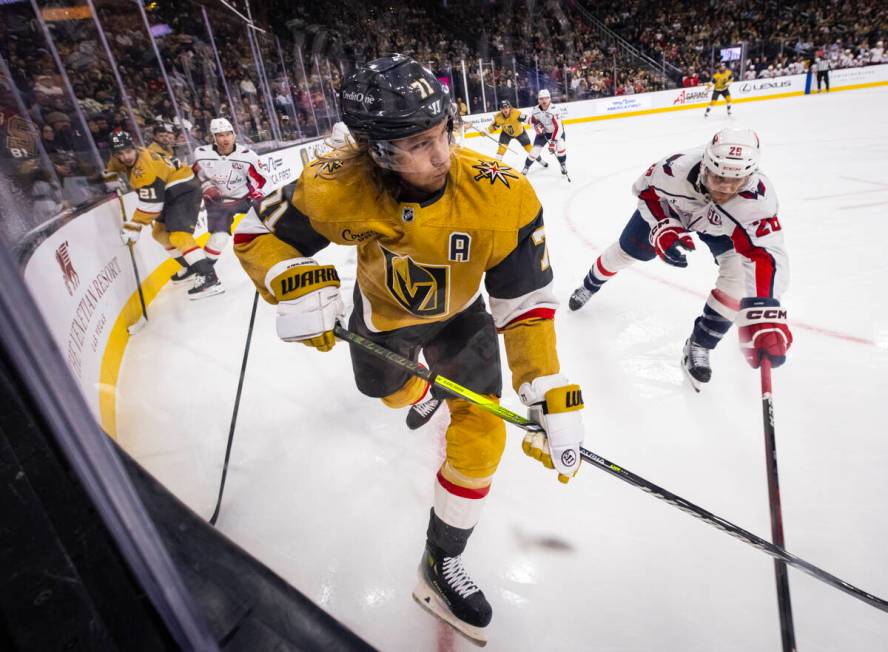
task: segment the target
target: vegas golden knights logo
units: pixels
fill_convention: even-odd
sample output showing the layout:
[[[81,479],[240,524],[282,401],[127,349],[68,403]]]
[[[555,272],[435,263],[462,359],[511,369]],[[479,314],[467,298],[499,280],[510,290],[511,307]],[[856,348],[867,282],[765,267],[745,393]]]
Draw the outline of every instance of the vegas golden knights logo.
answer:
[[[420,317],[434,317],[447,313],[449,300],[449,266],[429,265],[418,263],[406,255],[399,255],[380,246],[385,258],[386,278],[386,286],[391,295],[409,312]]]
[[[580,406],[580,407],[584,405],[582,397],[581,390],[577,389],[575,390],[571,390],[566,393],[566,407],[571,408]]]

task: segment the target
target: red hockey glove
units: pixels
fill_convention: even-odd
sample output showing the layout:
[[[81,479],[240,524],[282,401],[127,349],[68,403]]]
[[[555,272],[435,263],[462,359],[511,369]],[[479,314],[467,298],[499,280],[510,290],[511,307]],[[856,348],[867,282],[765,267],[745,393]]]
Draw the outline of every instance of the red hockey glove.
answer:
[[[663,261],[670,265],[683,268],[688,265],[686,257],[679,248],[692,251],[696,248],[690,235],[683,227],[679,221],[673,218],[667,218],[658,222],[651,230],[649,239],[657,254]]]
[[[787,322],[787,310],[780,307],[779,300],[769,298],[744,298],[741,302],[741,308],[736,320],[739,330],[740,344],[748,363],[754,368],[760,367],[762,356],[768,356],[773,367],[777,367],[785,363],[786,353],[792,344],[793,338]]]
[[[202,193],[203,198],[207,201],[220,201],[222,198],[222,194],[221,190],[214,185],[210,184],[203,188]]]
[[[550,153],[555,154],[556,150],[556,143],[555,139],[552,139],[548,141],[548,149]]]
[[[251,200],[256,201],[260,201],[264,198],[264,194],[260,189],[250,186],[246,197]]]

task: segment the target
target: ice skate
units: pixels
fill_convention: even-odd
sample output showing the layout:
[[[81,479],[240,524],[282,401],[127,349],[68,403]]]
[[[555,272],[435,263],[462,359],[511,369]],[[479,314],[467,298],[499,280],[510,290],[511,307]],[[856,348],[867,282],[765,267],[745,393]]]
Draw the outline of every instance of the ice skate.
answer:
[[[196,272],[192,266],[188,267],[183,267],[170,277],[170,282],[175,285],[179,285],[188,282],[193,282]]]
[[[416,404],[412,405],[406,418],[406,424],[409,429],[414,430],[419,428],[426,424],[432,417],[441,405],[444,400],[432,396],[426,400]]]
[[[492,617],[492,610],[482,591],[472,580],[462,566],[461,556],[446,557],[427,545],[419,569],[419,581],[413,593],[415,600],[423,607],[449,624],[471,641],[477,645],[484,646],[487,642],[485,629]]]
[[[203,259],[192,265],[192,269],[195,269],[195,279],[193,287],[188,290],[189,299],[195,300],[223,293],[225,290],[218,278],[211,262],[207,259]]]
[[[682,369],[691,385],[696,392],[700,392],[702,385],[710,381],[711,375],[711,368],[709,359],[710,349],[707,349],[695,343],[689,338],[685,343],[681,363]]]

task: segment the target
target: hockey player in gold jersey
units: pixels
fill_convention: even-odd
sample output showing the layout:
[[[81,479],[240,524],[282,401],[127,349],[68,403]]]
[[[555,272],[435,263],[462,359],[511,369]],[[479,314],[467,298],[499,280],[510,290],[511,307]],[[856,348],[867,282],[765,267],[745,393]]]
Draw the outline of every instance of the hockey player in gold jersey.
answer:
[[[153,238],[164,247],[169,255],[185,267],[192,267],[195,272],[194,286],[188,290],[189,298],[195,299],[219,293],[223,290],[209,261],[193,236],[201,200],[200,184],[189,166],[183,166],[175,159],[171,159],[142,147],[136,147],[129,133],[122,131],[112,133],[111,144],[112,156],[108,165],[108,172],[126,175],[132,189],[138,194],[138,204],[133,216],[125,222],[121,231],[121,237],[125,244],[135,243],[143,226],[151,225]]]
[[[733,80],[733,74],[723,61],[714,73],[712,78],[713,80],[713,90],[710,103],[707,107],[705,112],[704,117],[708,117],[712,107],[717,101],[720,96],[724,96],[727,103],[727,115],[731,116],[731,105],[730,84]]]
[[[493,120],[486,130],[492,134],[500,130],[499,142],[496,159],[501,161],[512,139],[516,139],[531,158],[532,143],[526,132],[526,117],[517,108],[513,108],[508,100],[502,100],[500,104],[500,110],[494,114]],[[547,168],[540,155],[534,160]]]
[[[235,251],[262,296],[276,307],[278,336],[326,351],[334,346],[333,328],[344,312],[336,269],[310,258],[331,242],[356,247],[358,261],[353,310],[347,327],[367,338],[416,361],[421,351],[433,369],[498,403],[502,386],[498,332],[503,334],[513,387],[547,432],[527,436],[522,447],[566,481],[577,472],[583,432],[581,404],[568,406],[567,395],[580,389],[560,374],[553,319],[557,307],[540,203],[527,179],[500,162],[454,145],[450,95],[432,74],[408,57],[392,55],[361,66],[344,80],[341,89],[342,116],[355,141],[308,164],[298,181],[266,197],[258,217],[247,216],[235,232]],[[479,515],[506,443],[504,422],[467,401],[447,398],[450,413],[445,460],[437,475],[419,581],[413,595],[419,603],[477,642],[483,642],[493,609],[463,566],[461,557]],[[395,409],[419,402],[429,389],[427,383],[354,347],[350,350],[357,389]],[[491,301],[489,312],[481,293],[482,281]]]

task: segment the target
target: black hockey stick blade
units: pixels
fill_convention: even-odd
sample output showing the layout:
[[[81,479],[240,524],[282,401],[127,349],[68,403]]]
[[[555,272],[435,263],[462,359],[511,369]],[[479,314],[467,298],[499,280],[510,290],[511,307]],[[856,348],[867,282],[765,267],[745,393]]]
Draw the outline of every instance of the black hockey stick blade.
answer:
[[[888,614],[888,602],[853,585],[788,552],[784,549],[684,499],[580,446],[580,455],[584,460],[602,470],[666,502],[716,528],[764,552],[774,558],[805,572],[819,580],[852,596]],[[334,334],[341,339],[347,341],[384,360],[432,383],[454,396],[465,399],[527,431],[543,431],[541,426],[440,375],[337,324],[334,328]]]

